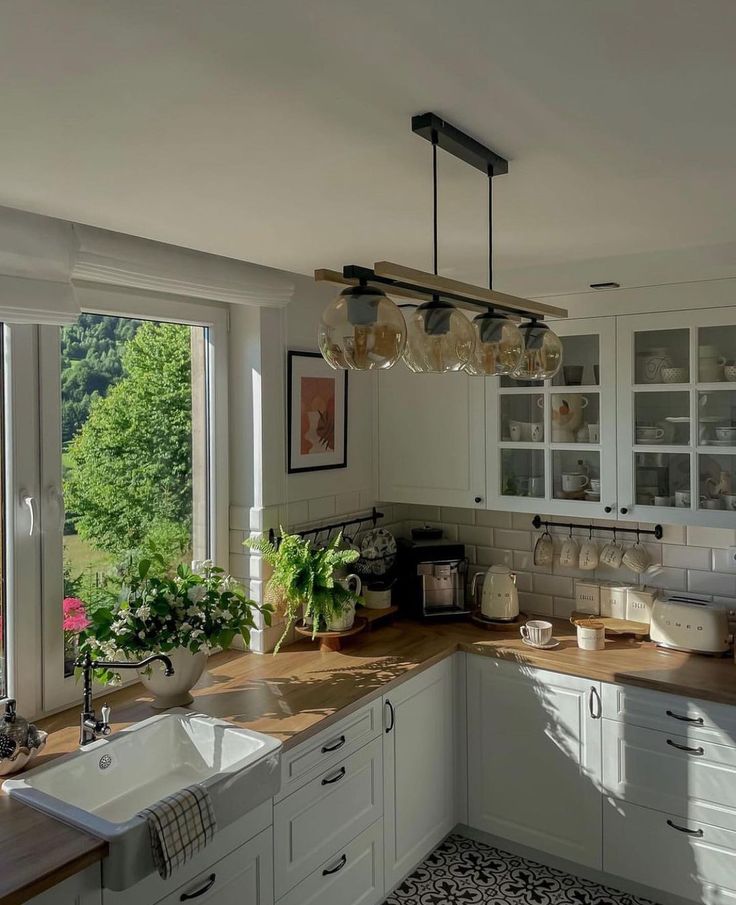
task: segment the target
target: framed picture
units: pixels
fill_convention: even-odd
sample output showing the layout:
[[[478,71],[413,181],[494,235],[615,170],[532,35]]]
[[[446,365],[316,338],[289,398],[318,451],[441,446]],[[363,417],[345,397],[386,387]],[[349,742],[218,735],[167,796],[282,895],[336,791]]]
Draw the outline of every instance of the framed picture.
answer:
[[[319,352],[288,351],[287,378],[288,397],[287,406],[288,436],[288,473],[295,473],[347,467],[347,408],[348,402],[347,383],[348,371],[330,369]]]

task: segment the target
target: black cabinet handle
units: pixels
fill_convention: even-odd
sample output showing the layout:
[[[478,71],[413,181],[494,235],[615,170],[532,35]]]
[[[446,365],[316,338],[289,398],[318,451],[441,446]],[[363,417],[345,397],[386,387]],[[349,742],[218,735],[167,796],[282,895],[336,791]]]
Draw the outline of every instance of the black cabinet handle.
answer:
[[[346,774],[346,769],[343,765],[332,777],[326,777],[322,779],[321,784],[324,785],[333,784],[339,782]]]
[[[600,696],[595,686],[591,686],[589,694],[589,699],[588,703],[590,716],[594,719],[600,719],[602,714],[602,705]]]
[[[208,879],[202,887],[195,892],[191,893],[182,893],[180,896],[180,901],[184,902],[198,898],[210,890],[216,882],[216,874],[213,873],[209,875]]]
[[[343,853],[337,865],[332,868],[323,869],[322,874],[324,876],[334,874],[340,871],[345,865],[347,861],[347,856]]]
[[[702,829],[693,830],[685,827],[679,826],[669,819],[667,819],[667,825],[674,829],[678,831],[689,835],[698,837],[702,837],[704,834]]]
[[[669,745],[677,749],[685,752],[702,756],[704,753],[704,749],[700,747],[695,748],[682,745],[675,742],[668,738],[665,742]]]
[[[338,750],[345,745],[346,739],[343,734],[335,743],[331,743],[324,745],[321,749],[321,754],[330,753]]]
[[[666,715],[675,719],[683,722],[694,723],[700,725],[704,725],[704,721],[702,717],[697,717],[697,718],[679,715],[670,710],[666,710]]]
[[[390,701],[387,700],[385,703],[385,707],[387,707],[390,715],[390,724],[387,724],[385,731],[388,735],[393,729],[395,724],[395,712],[393,706]]]

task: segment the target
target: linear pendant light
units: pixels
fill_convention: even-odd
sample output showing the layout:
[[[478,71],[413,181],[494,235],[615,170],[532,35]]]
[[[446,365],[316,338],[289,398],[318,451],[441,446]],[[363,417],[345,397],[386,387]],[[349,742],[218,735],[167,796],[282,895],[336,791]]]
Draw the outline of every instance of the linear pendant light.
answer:
[[[315,280],[335,283],[346,287],[323,312],[319,330],[319,348],[330,367],[363,370],[391,368],[401,356],[412,371],[439,372],[464,369],[477,375],[516,373],[528,361],[548,372],[555,356],[548,356],[550,343],[541,342],[542,352],[534,346],[541,330],[559,343],[559,339],[543,323],[544,317],[567,317],[566,310],[492,289],[492,178],[508,171],[508,161],[431,112],[412,118],[412,131],[432,143],[433,169],[433,274],[385,261],[375,263],[373,268],[347,264],[340,272],[327,269],[315,269]],[[484,173],[489,181],[489,288],[485,288],[439,276],[437,230],[437,152],[438,147]],[[421,303],[409,314],[407,321],[389,296]],[[522,338],[525,328],[535,354],[527,360]],[[472,324],[461,309],[480,311]],[[519,329],[514,322],[522,317],[532,321]],[[557,371],[561,363],[561,354],[555,362]],[[521,376],[517,379],[540,379]]]

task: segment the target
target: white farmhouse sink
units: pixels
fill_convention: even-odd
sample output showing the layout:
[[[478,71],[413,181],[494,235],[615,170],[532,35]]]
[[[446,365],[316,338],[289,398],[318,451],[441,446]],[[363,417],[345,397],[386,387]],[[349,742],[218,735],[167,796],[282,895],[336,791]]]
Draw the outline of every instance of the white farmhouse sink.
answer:
[[[32,771],[21,778],[7,780],[2,786],[12,797],[109,842],[109,855],[103,865],[104,885],[112,889],[126,889],[155,870],[146,823],[138,812],[187,785],[198,783],[209,790],[219,828],[228,825],[279,791],[281,742],[265,735],[236,727],[226,722],[183,710],[173,710],[144,721]]]

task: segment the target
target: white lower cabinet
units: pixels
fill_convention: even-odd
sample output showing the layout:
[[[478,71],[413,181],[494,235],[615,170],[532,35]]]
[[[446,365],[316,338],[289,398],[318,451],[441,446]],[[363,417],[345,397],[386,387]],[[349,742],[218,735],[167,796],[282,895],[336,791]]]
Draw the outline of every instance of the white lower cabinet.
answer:
[[[495,659],[470,656],[467,665],[468,701],[468,810],[470,826],[553,855],[599,869],[602,863],[602,797],[599,789],[601,752],[600,684],[575,677],[525,667]]]
[[[619,801],[606,802],[604,821],[604,869],[610,873],[682,897],[710,905],[736,905],[736,833],[692,820]]]
[[[102,901],[101,884],[101,872],[99,863],[85,869],[29,900],[27,905],[101,905]]]
[[[390,890],[410,872],[455,825],[455,761],[457,742],[452,658],[448,658],[405,682],[384,697],[384,737],[383,741],[385,866],[386,891]]]

